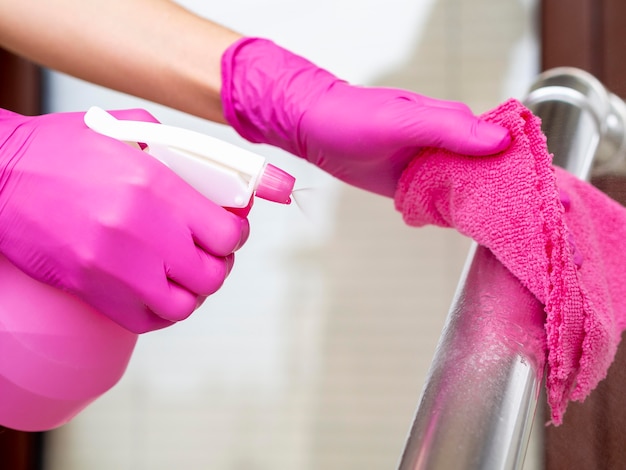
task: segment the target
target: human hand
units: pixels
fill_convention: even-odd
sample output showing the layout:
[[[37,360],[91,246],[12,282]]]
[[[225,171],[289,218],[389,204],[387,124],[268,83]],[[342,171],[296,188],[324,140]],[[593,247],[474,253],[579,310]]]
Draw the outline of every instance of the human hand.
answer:
[[[244,137],[253,142],[275,145],[304,158],[347,183],[389,197],[393,197],[399,177],[410,160],[425,146],[441,147],[458,153],[476,156],[493,154],[503,150],[511,143],[508,129],[478,119],[463,103],[437,100],[400,89],[353,86],[269,41],[255,38],[247,38],[234,43],[222,57],[222,98],[226,120]]]
[[[83,122],[84,113],[62,113],[31,117],[0,110],[0,252],[25,273],[38,280],[75,295],[131,332],[140,333],[165,327],[186,318],[210,295],[220,289],[234,262],[234,252],[245,242],[250,227],[244,213],[236,215],[207,200],[165,166],[152,157],[126,144],[93,132]],[[111,112],[120,119],[156,121],[150,114],[141,109]]]

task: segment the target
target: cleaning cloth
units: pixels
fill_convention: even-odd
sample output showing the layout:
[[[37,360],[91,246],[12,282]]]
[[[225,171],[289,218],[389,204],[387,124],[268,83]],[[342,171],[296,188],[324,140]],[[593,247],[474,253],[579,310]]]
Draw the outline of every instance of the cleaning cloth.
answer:
[[[491,250],[503,265],[544,304],[547,365],[547,395],[553,425],[560,425],[567,405],[571,400],[582,401],[605,376],[614,356],[625,324],[626,284],[620,277],[626,259],[626,209],[593,186],[554,166],[538,118],[519,101],[511,99],[483,115],[483,119],[502,125],[510,130],[514,142],[506,151],[491,157],[470,157],[439,149],[425,148],[404,171],[396,191],[395,204],[407,224],[413,226],[434,225],[453,228]]]

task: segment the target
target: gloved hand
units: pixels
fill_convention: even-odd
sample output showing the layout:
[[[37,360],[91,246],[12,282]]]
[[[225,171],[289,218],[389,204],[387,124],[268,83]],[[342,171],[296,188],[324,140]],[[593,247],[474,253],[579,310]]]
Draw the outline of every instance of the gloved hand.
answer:
[[[503,150],[511,143],[507,129],[480,120],[462,103],[437,100],[399,89],[352,86],[306,60],[264,39],[244,38],[231,45],[222,57],[222,101],[226,120],[241,135],[249,141],[274,145],[302,157],[349,184],[393,198],[399,177],[408,163],[423,146],[441,147],[466,155],[489,155]]]
[[[161,328],[188,317],[206,297],[220,288],[233,265],[233,252],[245,242],[249,228],[247,219],[231,213],[206,199],[156,159],[129,145],[98,134],[85,126],[82,113],[62,113],[28,117],[0,109],[0,252],[31,277],[77,296],[130,331],[140,333]],[[122,119],[156,120],[144,110],[125,110],[111,113]]]

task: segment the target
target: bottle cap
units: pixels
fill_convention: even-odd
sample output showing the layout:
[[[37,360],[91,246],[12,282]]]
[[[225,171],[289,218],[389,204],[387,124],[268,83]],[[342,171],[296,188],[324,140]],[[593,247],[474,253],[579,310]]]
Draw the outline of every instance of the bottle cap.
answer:
[[[288,204],[292,201],[290,197],[295,183],[295,178],[279,168],[271,164],[267,164],[256,188],[256,196],[274,202]]]

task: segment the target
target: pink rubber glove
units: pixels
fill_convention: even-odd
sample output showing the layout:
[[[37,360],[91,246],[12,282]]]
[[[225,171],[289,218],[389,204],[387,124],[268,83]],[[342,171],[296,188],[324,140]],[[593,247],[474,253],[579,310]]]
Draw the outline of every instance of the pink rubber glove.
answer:
[[[226,119],[243,137],[252,142],[270,144],[302,157],[349,184],[393,198],[398,180],[404,168],[422,146],[442,147],[463,154],[480,156],[503,151],[511,143],[507,129],[480,120],[462,103],[438,100],[397,89],[353,86],[269,41],[256,38],[243,38],[229,47],[222,57],[222,100]]]
[[[249,221],[216,205],[202,196],[156,159],[126,144],[95,133],[83,123],[83,113],[61,113],[29,118],[0,109],[0,252],[31,277],[75,295],[132,332],[139,333],[162,328],[189,316],[206,297],[220,288],[232,266],[235,251],[247,238]],[[142,109],[113,112],[119,119],[156,120]]]

